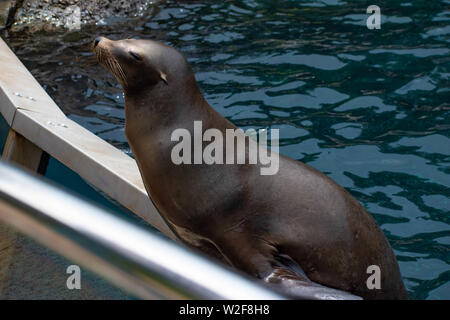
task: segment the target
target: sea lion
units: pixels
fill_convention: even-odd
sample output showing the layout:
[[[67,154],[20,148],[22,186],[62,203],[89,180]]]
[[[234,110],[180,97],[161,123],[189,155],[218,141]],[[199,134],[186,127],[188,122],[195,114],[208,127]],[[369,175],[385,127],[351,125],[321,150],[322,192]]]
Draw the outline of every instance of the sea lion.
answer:
[[[292,297],[302,297],[305,288],[314,289],[321,285],[349,292],[367,299],[406,299],[407,295],[395,256],[386,238],[371,215],[343,188],[319,171],[298,161],[279,155],[279,169],[275,175],[261,175],[262,164],[175,164],[170,156],[177,142],[170,138],[175,129],[183,128],[192,133],[194,121],[201,121],[203,133],[208,129],[217,129],[221,132],[238,128],[214,110],[202,96],[189,63],[178,50],[156,41],[130,39],[114,41],[101,37],[94,40],[93,49],[98,61],[115,76],[125,92],[126,135],[137,162],[147,191],[154,204],[168,224],[183,242],[262,280]],[[368,267],[379,266],[382,288],[368,288]],[[249,149],[245,148],[246,158]]]

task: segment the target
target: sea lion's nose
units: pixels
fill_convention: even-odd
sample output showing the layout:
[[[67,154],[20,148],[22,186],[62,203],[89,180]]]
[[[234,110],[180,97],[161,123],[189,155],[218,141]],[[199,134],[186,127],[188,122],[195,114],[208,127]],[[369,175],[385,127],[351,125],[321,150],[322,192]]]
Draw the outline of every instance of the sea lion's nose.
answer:
[[[97,37],[94,41],[94,48],[98,46],[97,45],[105,38],[101,37]]]

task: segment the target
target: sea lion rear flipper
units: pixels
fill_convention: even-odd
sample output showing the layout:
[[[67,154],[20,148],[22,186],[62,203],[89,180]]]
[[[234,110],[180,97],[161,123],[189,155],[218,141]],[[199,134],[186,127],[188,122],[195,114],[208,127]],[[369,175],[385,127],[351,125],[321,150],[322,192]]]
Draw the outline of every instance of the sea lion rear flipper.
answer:
[[[276,254],[274,257],[276,262],[272,273],[263,279],[268,285],[290,297],[296,299],[310,299],[314,297],[321,300],[325,299],[330,300],[359,300],[362,298],[337,289],[326,287],[310,280],[298,263],[297,263],[287,255],[283,254]]]
[[[270,287],[292,299],[308,299],[329,300],[360,300],[361,298],[347,292],[323,286],[310,280],[306,277],[299,277],[296,273],[294,274],[291,270],[281,267],[276,267],[270,275],[263,279],[266,284]]]
[[[259,278],[269,287],[290,298],[294,299],[343,300],[360,300],[361,298],[347,292],[323,286],[310,280],[299,264],[293,260],[290,256],[280,253],[277,247],[268,241],[247,241],[247,239],[242,239],[242,233],[228,234],[227,241],[221,243],[221,252],[231,263],[235,267]]]

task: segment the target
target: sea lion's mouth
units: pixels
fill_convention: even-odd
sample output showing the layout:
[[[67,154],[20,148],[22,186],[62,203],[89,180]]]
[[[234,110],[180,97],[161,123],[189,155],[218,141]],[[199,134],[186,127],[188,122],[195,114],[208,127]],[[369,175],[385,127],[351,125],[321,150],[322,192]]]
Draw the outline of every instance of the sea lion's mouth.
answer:
[[[106,38],[100,37],[94,40],[92,47],[94,52],[96,56],[97,61],[114,75],[117,80],[125,87],[127,84],[126,77],[122,67],[119,62],[117,58],[113,54],[110,46],[112,41]]]

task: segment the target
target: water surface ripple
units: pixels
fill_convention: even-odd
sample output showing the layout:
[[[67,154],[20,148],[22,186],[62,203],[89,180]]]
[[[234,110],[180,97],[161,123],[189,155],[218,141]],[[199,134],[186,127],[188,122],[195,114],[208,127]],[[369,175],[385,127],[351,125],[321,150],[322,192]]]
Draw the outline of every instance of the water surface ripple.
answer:
[[[8,41],[18,55],[69,117],[123,150],[129,152],[124,132],[123,95],[115,80],[97,64],[89,49],[90,41],[98,35],[104,35],[115,39],[129,37],[159,39],[183,51],[192,64],[203,93],[213,107],[237,125],[246,128],[280,128],[281,152],[323,171],[353,194],[375,218],[387,236],[397,256],[405,283],[412,299],[450,299],[450,114],[450,48],[450,20],[449,1],[376,1],[383,13],[382,30],[368,30],[365,25],[367,1],[319,0],[297,1],[162,1],[150,7],[145,17],[113,21],[105,26],[84,26],[80,32],[49,34],[11,34]]]

